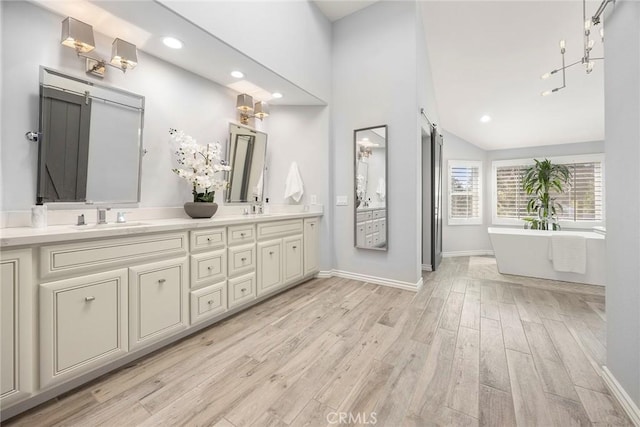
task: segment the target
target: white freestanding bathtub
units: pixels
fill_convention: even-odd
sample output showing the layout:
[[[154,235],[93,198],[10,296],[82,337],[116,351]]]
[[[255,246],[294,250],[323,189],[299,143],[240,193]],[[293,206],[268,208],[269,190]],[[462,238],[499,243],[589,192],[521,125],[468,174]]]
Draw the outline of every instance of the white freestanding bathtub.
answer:
[[[605,286],[605,236],[596,232],[566,231],[550,231],[489,227],[488,231],[495,255],[499,272],[503,274],[508,274],[571,282],[599,285]],[[553,262],[549,259],[549,248],[552,234],[559,234],[584,236],[586,240],[586,270],[584,274],[554,271]]]

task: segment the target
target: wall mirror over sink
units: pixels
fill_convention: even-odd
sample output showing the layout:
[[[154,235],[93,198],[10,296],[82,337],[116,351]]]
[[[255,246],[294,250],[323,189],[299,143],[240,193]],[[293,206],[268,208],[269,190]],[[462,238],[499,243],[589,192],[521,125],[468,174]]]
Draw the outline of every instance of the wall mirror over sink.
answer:
[[[354,130],[354,150],[355,228],[355,244],[357,248],[387,251],[387,229],[388,217],[386,208],[387,202],[387,125],[372,127]]]
[[[78,203],[136,204],[140,199],[140,181],[144,108],[144,97],[139,95],[64,74],[48,68],[40,67],[39,156],[37,203],[67,202],[69,207],[76,207]]]
[[[229,184],[226,194],[226,204],[232,204],[245,203],[257,200],[262,202],[265,179],[265,162],[267,142],[267,134],[247,127],[231,123],[229,127],[230,131],[229,144],[227,148],[228,164],[232,167],[228,180]]]

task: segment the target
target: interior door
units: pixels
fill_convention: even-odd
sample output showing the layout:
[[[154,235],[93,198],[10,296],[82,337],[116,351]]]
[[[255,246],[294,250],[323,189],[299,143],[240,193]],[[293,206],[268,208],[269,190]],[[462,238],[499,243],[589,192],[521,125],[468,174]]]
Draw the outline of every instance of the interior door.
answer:
[[[431,131],[431,135],[432,189],[432,215],[431,234],[432,238],[431,247],[431,260],[432,270],[436,271],[442,259],[442,165],[443,161],[442,154],[443,137],[438,133],[436,128],[432,126]]]
[[[38,196],[43,202],[65,202],[84,201],[86,196],[89,144],[91,105],[91,98],[49,88],[43,88],[42,100],[41,129],[43,134],[40,146],[39,161],[44,164],[40,169]]]

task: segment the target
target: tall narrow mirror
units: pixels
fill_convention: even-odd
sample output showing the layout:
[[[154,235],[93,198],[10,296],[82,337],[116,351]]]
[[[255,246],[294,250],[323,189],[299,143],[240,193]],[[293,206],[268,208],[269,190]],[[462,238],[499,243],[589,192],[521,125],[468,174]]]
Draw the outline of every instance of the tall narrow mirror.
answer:
[[[387,251],[387,229],[387,158],[387,125],[366,128],[354,130],[354,159],[355,243],[357,248]]]
[[[229,186],[226,193],[226,203],[244,203],[256,200],[262,200],[263,196],[265,158],[266,154],[267,134],[247,127],[234,124],[230,124],[230,134],[229,145],[227,149],[228,161],[231,168],[229,179]]]

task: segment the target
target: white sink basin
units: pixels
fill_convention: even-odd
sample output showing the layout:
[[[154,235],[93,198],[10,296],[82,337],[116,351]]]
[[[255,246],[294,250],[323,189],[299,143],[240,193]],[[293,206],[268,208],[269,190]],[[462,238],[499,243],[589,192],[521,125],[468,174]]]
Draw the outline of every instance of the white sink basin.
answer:
[[[81,231],[82,230],[96,230],[117,228],[130,227],[143,226],[150,225],[150,223],[130,221],[132,222],[120,223],[96,224],[79,225],[75,225],[71,226],[73,229]]]

